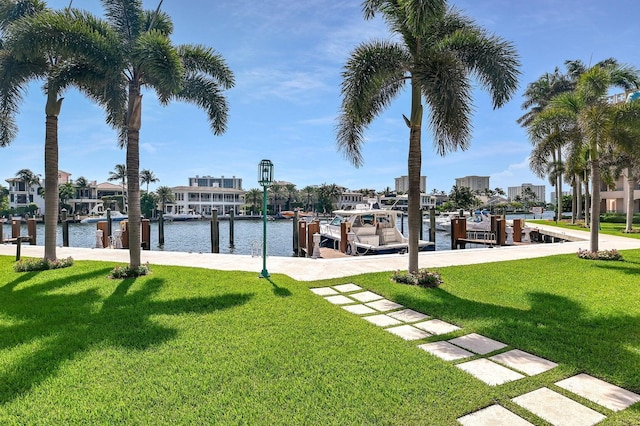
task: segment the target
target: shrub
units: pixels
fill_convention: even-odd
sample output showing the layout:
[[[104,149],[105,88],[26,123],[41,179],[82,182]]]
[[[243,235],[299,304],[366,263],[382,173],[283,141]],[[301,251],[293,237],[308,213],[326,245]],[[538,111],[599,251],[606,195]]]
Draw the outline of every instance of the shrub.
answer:
[[[577,253],[578,257],[583,259],[596,260],[601,260],[622,261],[624,260],[622,255],[615,249],[609,250],[605,250],[594,252],[587,250],[583,250],[579,249]]]
[[[110,272],[109,278],[116,279],[134,278],[141,276],[148,275],[150,272],[149,264],[148,263],[132,269],[129,265],[116,267]]]
[[[72,257],[57,259],[52,261],[47,259],[41,258],[26,258],[20,260],[14,264],[14,271],[18,272],[39,271],[47,270],[52,269],[58,269],[72,266],[74,262]]]
[[[432,272],[425,269],[421,269],[415,274],[406,272],[395,271],[391,278],[394,282],[433,288],[439,286],[442,282],[441,276],[436,272]]]

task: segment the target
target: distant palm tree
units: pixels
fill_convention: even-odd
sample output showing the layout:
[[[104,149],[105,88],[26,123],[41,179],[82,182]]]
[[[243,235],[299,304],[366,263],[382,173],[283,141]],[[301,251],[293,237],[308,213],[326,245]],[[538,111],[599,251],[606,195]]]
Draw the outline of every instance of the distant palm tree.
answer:
[[[124,211],[127,211],[128,204],[126,200],[127,200],[126,184],[127,180],[127,170],[125,164],[116,164],[114,170],[109,172],[109,176],[107,180],[110,181],[119,181],[122,187],[122,191],[123,207]]]
[[[174,202],[175,200],[173,193],[170,187],[164,186],[159,186],[155,191],[161,211],[164,212],[166,204],[169,203]]]
[[[245,195],[245,199],[250,200],[251,204],[251,210],[252,214],[254,212],[254,208],[256,208],[262,200],[263,192],[263,191],[257,188],[251,188]]]
[[[146,192],[149,193],[149,184],[151,183],[155,183],[159,181],[159,178],[156,177],[153,172],[147,169],[143,169],[140,173],[140,181],[142,184],[146,184]]]
[[[40,175],[36,174],[29,169],[21,169],[16,173],[16,177],[20,179],[25,185],[25,190],[29,192],[32,186],[40,186],[41,184]]]
[[[90,186],[88,181],[85,177],[81,176],[75,181],[75,186],[77,190],[77,196],[80,200],[80,211],[77,209],[75,209],[75,213],[82,213],[84,205],[83,199],[89,195],[85,193]]]
[[[409,129],[408,172],[409,272],[418,271],[418,242],[422,217],[420,205],[421,146],[423,97],[428,106],[430,126],[433,131],[438,152],[442,155],[459,148],[467,149],[471,138],[472,76],[491,94],[494,107],[499,107],[508,101],[517,88],[519,60],[513,45],[486,31],[448,5],[445,0],[363,0],[364,19],[371,19],[380,14],[396,37],[393,41],[375,41],[361,44],[352,53],[343,72],[342,94],[343,98],[338,124],[337,141],[340,148],[356,167],[363,163],[362,150],[365,129],[400,93],[409,83],[411,95],[411,115],[403,118]]]
[[[311,201],[313,201],[316,193],[316,188],[313,186],[308,185],[303,188],[303,190],[302,190],[306,197],[306,203],[305,210],[310,211],[314,209],[311,206]]]
[[[280,210],[278,202],[280,197],[282,193],[283,187],[284,186],[279,183],[275,182],[268,188],[268,190],[273,198],[273,212],[280,211]]]
[[[68,182],[58,186],[58,195],[60,202],[59,204],[61,209],[67,205],[68,200],[74,197],[75,193],[75,189],[71,183]]]

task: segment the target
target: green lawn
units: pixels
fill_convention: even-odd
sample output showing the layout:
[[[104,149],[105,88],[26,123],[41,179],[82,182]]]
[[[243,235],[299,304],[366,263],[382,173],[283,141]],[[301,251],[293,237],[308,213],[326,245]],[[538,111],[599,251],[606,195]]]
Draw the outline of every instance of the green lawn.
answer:
[[[0,285],[0,424],[154,424],[341,425],[350,424],[454,425],[457,417],[498,402],[537,425],[546,424],[510,402],[511,398],[544,386],[560,391],[552,383],[582,371],[640,393],[640,250],[624,251],[625,262],[586,261],[573,255],[440,269],[445,282],[438,290],[411,287],[390,282],[390,273],[369,274],[343,279],[304,284],[276,274],[270,280],[258,279],[255,273],[228,272],[189,268],[153,266],[151,275],[133,280],[111,280],[106,277],[113,265],[109,263],[78,261],[72,268],[34,273],[13,273],[13,258],[0,256]],[[561,364],[547,373],[494,387],[488,386],[452,365],[417,348],[418,342],[407,342],[315,296],[307,288],[352,282],[407,306],[463,327],[461,331],[429,341],[476,332]],[[640,424],[640,403],[618,414],[584,402],[607,415],[606,425]]]
[[[631,238],[640,239],[640,226],[634,223],[633,229],[637,232],[629,233],[622,232],[626,229],[626,225],[622,223],[613,223],[601,222],[600,227],[600,233]],[[567,229],[574,229],[589,232],[589,228],[584,226],[584,222],[578,222],[575,224],[565,221],[558,222],[557,225],[554,221],[544,220],[526,220],[527,223],[536,223],[545,225],[556,226]]]

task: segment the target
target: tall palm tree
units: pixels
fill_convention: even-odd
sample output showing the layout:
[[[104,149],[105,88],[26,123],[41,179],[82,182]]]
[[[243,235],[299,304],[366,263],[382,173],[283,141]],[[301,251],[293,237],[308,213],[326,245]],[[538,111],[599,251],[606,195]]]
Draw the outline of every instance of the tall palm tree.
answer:
[[[275,182],[268,188],[268,190],[273,198],[273,212],[280,211],[278,202],[282,194],[283,188],[284,188],[282,184]]]
[[[223,58],[212,49],[201,45],[174,45],[170,38],[173,26],[169,16],[160,10],[161,2],[155,11],[144,11],[140,0],[101,0],[106,12],[107,20],[118,39],[117,45],[122,56],[113,65],[114,75],[123,76],[126,89],[126,112],[122,124],[121,143],[126,146],[126,157],[129,215],[133,218],[140,218],[139,135],[141,124],[142,89],[147,88],[155,90],[161,102],[165,104],[172,100],[180,100],[192,103],[205,110],[213,133],[217,135],[224,133],[226,129],[228,106],[222,91],[234,86],[234,77]],[[131,220],[129,226],[130,268],[137,268],[140,264],[140,223],[136,220]],[[115,97],[121,98],[118,92]]]
[[[16,177],[23,181],[25,185],[25,190],[28,191],[31,187],[35,185],[40,186],[41,184],[41,180],[40,176],[29,169],[21,169],[16,173]]]
[[[121,183],[122,189],[123,210],[126,211],[128,210],[128,200],[126,188],[127,184],[127,168],[125,164],[116,164],[114,170],[109,172],[109,177],[106,179],[109,181],[118,181]]]
[[[159,181],[159,177],[158,179],[153,172],[147,169],[144,169],[140,171],[140,181],[142,184],[146,184],[146,192],[149,193],[149,184],[151,183],[155,183]]]
[[[305,186],[302,190],[306,197],[306,201],[305,210],[310,211],[311,209],[311,201],[313,200],[316,193],[316,188],[312,186],[308,185],[309,186]]]
[[[44,9],[44,2],[23,0],[15,2],[3,2],[0,10],[3,33],[3,53],[0,57],[0,138],[0,145],[7,145],[16,133],[15,117],[27,84],[32,80],[43,80],[46,99],[45,110],[45,142],[44,146],[45,180],[45,258],[51,260],[56,259],[56,240],[58,212],[58,119],[63,99],[61,95],[68,86],[75,86],[98,102],[102,99],[104,70],[104,56],[97,55],[97,63],[77,54],[82,51],[86,52],[99,51],[96,41],[101,29],[79,12],[68,9],[62,12],[52,12]],[[7,26],[7,22],[19,16],[23,16]],[[117,108],[111,108],[117,116]],[[67,34],[60,38],[62,32]]]
[[[374,41],[361,44],[352,53],[343,73],[342,93],[343,99],[337,127],[337,144],[357,168],[362,164],[363,133],[375,117],[383,111],[408,83],[411,91],[411,112],[409,118],[403,116],[409,129],[408,175],[409,243],[409,272],[416,272],[418,268],[418,240],[422,218],[420,207],[421,141],[423,108],[422,103],[423,97],[428,107],[428,115],[438,153],[443,155],[452,150],[468,148],[471,136],[470,116],[471,108],[472,76],[489,92],[496,108],[508,101],[517,87],[519,60],[514,45],[494,35],[489,34],[471,20],[448,6],[446,0],[363,0],[364,19],[373,19],[377,14],[384,18],[392,32],[399,37],[397,42]]]
[[[568,133],[564,122],[553,122],[534,133],[530,132],[530,137],[535,146],[530,157],[530,167],[539,178],[548,175],[550,183],[555,187],[557,198],[557,208],[556,222],[561,219],[562,211],[562,183],[564,170],[563,155],[563,148],[567,143]],[[575,87],[574,80],[567,75],[562,74],[557,67],[553,73],[546,73],[537,80],[527,86],[524,94],[525,100],[522,105],[522,109],[529,110],[516,121],[526,128],[531,128],[535,119],[549,104],[554,97],[562,93],[570,91]],[[575,68],[568,65],[569,73],[575,73]],[[578,62],[573,61],[574,65]]]
[[[617,162],[617,174],[626,176],[627,182],[627,190],[626,197],[627,201],[626,210],[626,223],[625,232],[633,232],[634,192],[636,184],[640,178],[640,100],[633,100],[617,107],[614,113],[612,135],[613,149]],[[624,174],[620,171],[624,167]]]
[[[601,171],[600,164],[600,153],[603,147],[611,138],[614,113],[617,107],[608,103],[606,97],[610,88],[617,87],[627,90],[637,88],[640,81],[638,71],[628,66],[620,65],[613,60],[603,64],[598,64],[581,73],[574,91],[558,95],[552,102],[551,106],[537,117],[542,120],[548,119],[548,115],[565,115],[574,117],[589,152],[592,186],[591,203],[590,252],[597,252],[599,231]]]

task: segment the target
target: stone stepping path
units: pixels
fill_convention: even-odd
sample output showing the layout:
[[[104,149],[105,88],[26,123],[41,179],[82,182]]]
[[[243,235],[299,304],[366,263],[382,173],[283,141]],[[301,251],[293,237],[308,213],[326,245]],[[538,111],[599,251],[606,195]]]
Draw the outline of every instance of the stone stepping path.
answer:
[[[456,338],[419,344],[419,348],[445,361],[458,362],[455,366],[491,386],[498,386],[505,383],[544,373],[556,367],[556,363],[518,349],[503,350],[509,345],[475,333],[471,333]],[[328,287],[312,288],[312,292],[330,302],[407,341],[420,340],[461,330],[458,326],[405,307],[351,283]],[[511,399],[516,404],[555,426],[593,426],[605,419],[605,415],[549,388],[544,387]],[[554,385],[612,411],[620,411],[640,401],[639,395],[585,374],[578,375],[556,382]],[[458,418],[461,425],[522,426],[532,424],[502,406],[496,404]],[[467,358],[475,358],[468,361],[463,361]]]

